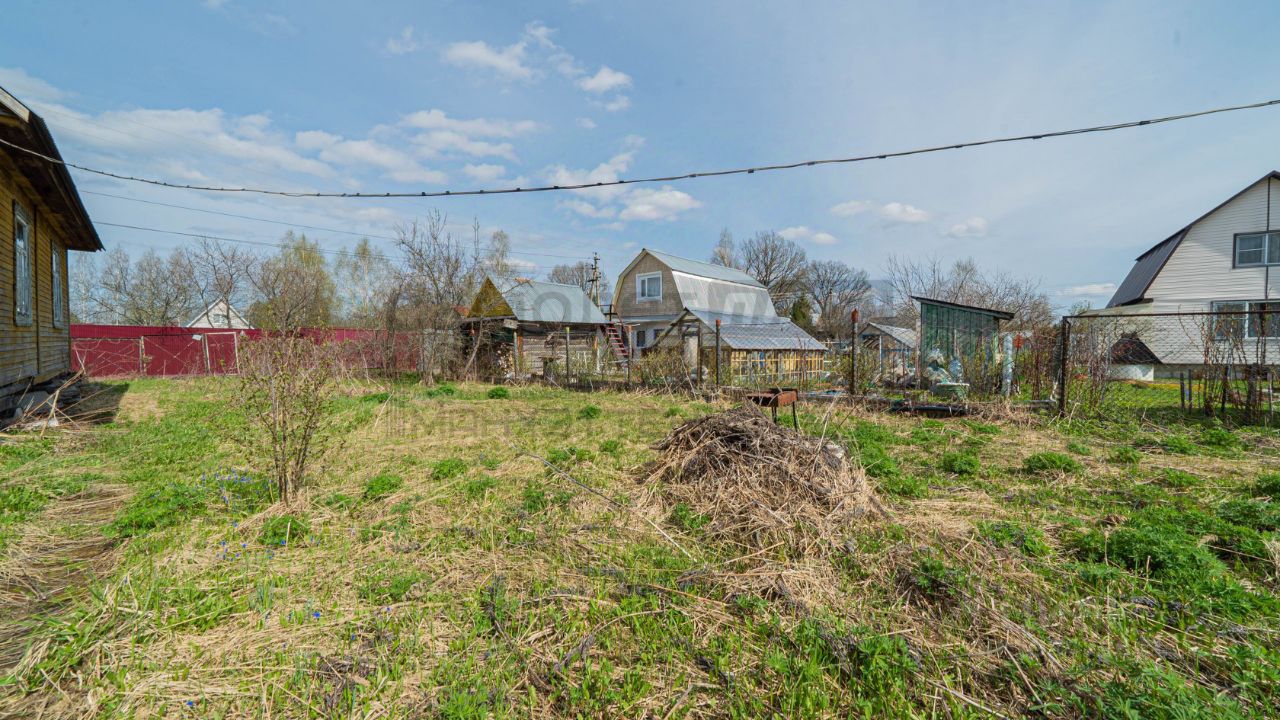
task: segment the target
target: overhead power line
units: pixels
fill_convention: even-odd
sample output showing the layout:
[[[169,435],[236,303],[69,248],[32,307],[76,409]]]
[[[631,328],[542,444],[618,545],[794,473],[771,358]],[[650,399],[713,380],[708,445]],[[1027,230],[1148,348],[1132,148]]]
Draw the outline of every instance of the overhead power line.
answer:
[[[95,221],[96,225],[184,237],[220,241],[265,247],[286,248],[290,246],[282,243],[228,237],[203,233],[197,233],[156,228],[134,225],[99,221]],[[356,257],[355,252],[344,250],[332,250],[315,247],[316,251],[322,254],[345,257]],[[514,266],[519,270],[523,269],[532,270],[550,270],[555,268],[542,265],[529,265],[521,263]],[[390,261],[388,256],[379,252],[372,252],[371,256],[380,259]]]
[[[369,193],[365,192],[305,192],[243,187],[223,187],[173,183],[162,180],[127,175],[80,165],[49,156],[2,139],[0,143],[50,162],[90,173],[122,180],[179,189],[213,192],[246,193],[289,197],[340,198],[389,198],[470,196],[562,191],[650,183],[655,183],[784,170],[835,164],[846,164],[926,154],[975,147],[1105,132],[1172,122],[1210,115],[1280,105],[1280,98],[1259,102],[1211,109],[1147,119],[1073,129],[994,138],[847,157],[823,159],[698,172],[690,172],[660,176],[573,184],[491,189]]]
[[[221,211],[199,208],[89,190],[80,190],[82,194],[92,195],[169,208],[191,211],[232,218],[268,223],[295,228],[396,242],[400,239],[396,237],[291,222]],[[570,255],[524,251],[509,250],[507,254],[519,256],[534,256],[585,261],[590,259],[580,255]],[[492,250],[492,245],[485,245],[485,249]]]

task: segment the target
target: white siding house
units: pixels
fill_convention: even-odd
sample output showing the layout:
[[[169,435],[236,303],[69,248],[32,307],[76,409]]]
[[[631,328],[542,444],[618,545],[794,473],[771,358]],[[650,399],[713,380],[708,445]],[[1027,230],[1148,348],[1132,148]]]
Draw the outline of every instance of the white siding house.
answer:
[[[1227,364],[1275,363],[1280,357],[1280,172],[1270,172],[1140,255],[1106,308],[1089,315],[1150,315],[1154,317],[1124,319],[1128,341],[1140,341],[1151,360],[1167,366],[1203,365],[1210,356],[1221,356],[1216,362]],[[1239,315],[1172,315],[1176,313],[1243,313]],[[1230,340],[1235,348],[1225,348]]]

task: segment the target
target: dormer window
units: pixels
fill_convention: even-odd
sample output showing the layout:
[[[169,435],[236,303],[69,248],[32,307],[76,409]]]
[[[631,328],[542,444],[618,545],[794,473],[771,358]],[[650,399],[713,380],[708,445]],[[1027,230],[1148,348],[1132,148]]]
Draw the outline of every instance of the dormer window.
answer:
[[[643,301],[657,301],[662,299],[662,275],[660,272],[637,275],[637,299]]]
[[[1236,237],[1235,256],[1235,266],[1240,267],[1275,265],[1280,265],[1280,232],[1241,234]]]

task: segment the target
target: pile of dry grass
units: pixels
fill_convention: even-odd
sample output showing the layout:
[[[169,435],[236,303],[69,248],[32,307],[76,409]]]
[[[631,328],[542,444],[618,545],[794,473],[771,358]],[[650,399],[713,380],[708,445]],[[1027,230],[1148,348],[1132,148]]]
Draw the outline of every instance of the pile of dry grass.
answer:
[[[715,538],[736,543],[748,548],[758,548],[782,542],[807,553],[818,543],[827,547],[840,536],[838,529],[880,507],[861,472],[850,465],[843,450],[835,443],[774,424],[751,402],[737,408],[685,422],[654,446],[660,457],[646,468],[646,480],[658,480],[657,491],[668,511],[683,504],[693,516],[707,519],[702,531]]]

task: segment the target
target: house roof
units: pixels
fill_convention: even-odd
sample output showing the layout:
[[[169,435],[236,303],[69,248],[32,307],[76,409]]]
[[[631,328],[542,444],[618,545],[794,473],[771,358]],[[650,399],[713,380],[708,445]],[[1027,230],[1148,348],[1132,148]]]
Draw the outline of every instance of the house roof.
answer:
[[[226,308],[226,314],[240,324],[233,323],[232,327],[236,329],[247,329],[251,327],[246,318],[232,305],[221,299],[217,299],[212,302],[183,325],[183,327],[194,327],[196,323],[206,319],[216,309]]]
[[[1110,349],[1110,362],[1114,364],[1161,364],[1161,361],[1144,341],[1135,336],[1126,336],[1119,339]]]
[[[866,328],[870,328],[890,337],[901,344],[913,348],[918,345],[918,335],[914,329],[906,328],[880,323],[872,322],[868,322],[864,331],[866,333]]]
[[[1259,183],[1280,177],[1280,171],[1271,171],[1257,180],[1250,183],[1227,199],[1137,257],[1135,263],[1108,303],[1107,307],[1133,304],[1144,301],[1146,291],[1192,227],[1242,195]]]
[[[1013,313],[994,309],[980,307],[920,296],[912,295],[911,299],[924,304],[930,304],[938,306],[975,312],[984,314],[1004,320],[1009,320],[1014,317]]]
[[[603,325],[607,322],[600,310],[579,286],[522,279],[508,288],[499,292],[514,314],[515,319],[524,322]],[[487,282],[493,282],[492,278],[487,278]]]
[[[697,276],[675,271],[673,279],[682,304],[686,309],[760,318],[773,318],[777,316],[772,299],[765,288],[758,285],[752,286],[704,276]]]
[[[689,259],[654,250],[643,248],[639,254],[630,262],[620,275],[624,275],[646,254],[651,255],[675,272],[761,288],[764,286],[745,272],[729,267]]]
[[[64,239],[68,248],[76,250],[95,251],[103,249],[102,243],[77,191],[69,172],[43,119],[6,91],[0,87],[0,139],[55,160],[51,161],[25,152],[4,150],[41,195],[42,199],[67,225],[68,233]]]
[[[716,328],[716,321],[720,320],[720,340],[724,346],[737,350],[794,350],[825,351],[826,347],[788,319],[776,316],[770,317],[721,313],[703,310],[689,309],[690,313],[711,328]]]

